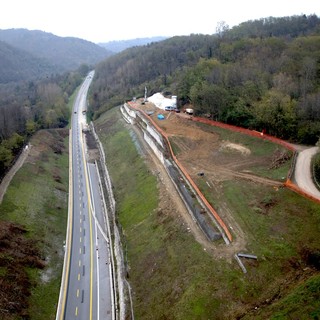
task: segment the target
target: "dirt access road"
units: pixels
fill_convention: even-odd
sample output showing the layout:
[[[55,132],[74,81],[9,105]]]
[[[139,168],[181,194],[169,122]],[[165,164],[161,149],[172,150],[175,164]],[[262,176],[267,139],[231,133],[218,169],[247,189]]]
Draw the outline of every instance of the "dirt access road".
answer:
[[[311,168],[311,161],[312,157],[316,154],[319,148],[317,147],[313,147],[300,151],[298,156],[297,158],[295,170],[295,179],[298,186],[306,192],[309,193],[315,197],[319,199],[320,199],[320,193],[318,189],[316,187],[313,182]]]
[[[188,212],[181,214],[197,241],[201,243],[205,249],[211,252],[217,257],[231,258],[235,253],[245,249],[246,243],[246,237],[237,223],[234,219],[232,213],[224,199],[222,184],[227,180],[247,180],[253,183],[276,187],[283,186],[283,182],[270,179],[255,175],[252,171],[252,167],[256,167],[260,166],[269,167],[273,160],[272,155],[268,158],[254,155],[248,147],[234,142],[222,140],[218,133],[208,130],[204,130],[186,116],[172,112],[166,112],[157,108],[151,103],[147,103],[139,107],[148,113],[154,112],[151,117],[157,124],[168,136],[174,148],[177,157],[194,181],[199,180],[199,173],[203,173],[203,178],[215,196],[219,198],[219,214],[228,227],[234,232],[235,236],[231,246],[226,246],[222,244],[211,243],[205,239],[199,230],[192,228],[192,221],[187,221]],[[165,116],[165,120],[158,120],[157,115],[162,112]],[[167,182],[164,184],[171,195],[173,193]],[[181,205],[177,211],[182,212]],[[161,172],[159,165],[158,167],[159,172]]]
[[[3,198],[10,183],[16,172],[20,169],[24,162],[27,158],[28,157],[31,146],[32,145],[27,145],[23,150],[21,154],[15,163],[3,179],[0,184],[0,203],[2,203]]]

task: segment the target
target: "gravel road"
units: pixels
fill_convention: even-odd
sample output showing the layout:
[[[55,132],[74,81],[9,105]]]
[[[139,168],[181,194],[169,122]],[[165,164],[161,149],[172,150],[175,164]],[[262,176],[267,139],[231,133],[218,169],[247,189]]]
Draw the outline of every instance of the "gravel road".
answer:
[[[320,192],[315,186],[312,179],[311,170],[311,160],[313,155],[317,153],[318,149],[318,147],[313,147],[304,150],[300,152],[297,158],[296,166],[295,171],[295,179],[298,186],[305,191],[316,197],[320,200]]]
[[[23,150],[21,154],[13,166],[5,176],[0,184],[0,203],[2,203],[3,198],[10,183],[12,179],[15,174],[21,167],[28,156],[30,149],[31,145],[27,145]]]

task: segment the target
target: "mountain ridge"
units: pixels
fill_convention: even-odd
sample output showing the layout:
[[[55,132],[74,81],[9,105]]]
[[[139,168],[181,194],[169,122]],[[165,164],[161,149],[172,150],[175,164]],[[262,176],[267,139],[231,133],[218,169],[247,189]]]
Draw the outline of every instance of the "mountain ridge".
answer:
[[[151,43],[158,42],[166,39],[169,37],[160,36],[156,36],[154,37],[147,37],[139,38],[124,40],[117,40],[106,42],[102,42],[98,43],[98,45],[111,51],[115,53],[118,53],[128,48],[136,46],[140,46],[147,45]]]
[[[53,34],[38,30],[18,29],[7,29],[5,30],[0,30],[0,41],[2,41],[13,47],[26,52],[37,58],[44,59],[51,65],[55,67],[57,72],[61,72],[73,70],[77,68],[82,64],[93,65],[113,54],[111,52],[89,41],[77,38],[69,37],[60,37]]]

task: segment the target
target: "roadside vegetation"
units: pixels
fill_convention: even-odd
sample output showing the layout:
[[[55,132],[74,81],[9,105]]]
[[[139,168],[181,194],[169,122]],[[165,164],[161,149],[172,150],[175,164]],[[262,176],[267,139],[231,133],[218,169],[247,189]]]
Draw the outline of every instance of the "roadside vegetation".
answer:
[[[223,200],[217,199],[214,193],[208,193],[201,183],[200,176],[198,182],[212,204],[219,205],[219,201],[225,201],[232,212],[233,216],[244,232],[246,240],[244,251],[259,256],[257,261],[243,261],[248,271],[245,275],[233,258],[228,255],[228,247],[221,251],[221,243],[217,244],[217,254],[205,250],[188,231],[180,216],[165,210],[165,204],[159,201],[159,186],[155,177],[142,156],[137,151],[118,109],[114,108],[100,117],[96,122],[96,127],[105,148],[117,203],[117,218],[122,227],[128,265],[128,279],[132,287],[135,316],[140,319],[269,319],[290,318],[315,319],[320,316],[320,292],[318,284],[320,280],[320,244],[318,240],[320,221],[320,210],[318,205],[286,189],[261,186],[254,183],[234,180],[223,182],[222,187]],[[258,143],[250,148],[259,153],[263,148]],[[228,138],[232,143],[232,138],[230,134]]]
[[[88,66],[83,66],[76,71],[51,77],[44,80],[36,80],[28,82],[22,82],[18,84],[0,84],[0,181],[13,164],[23,147],[34,133],[41,129],[61,128],[65,127],[68,123],[70,115],[69,99],[81,82],[83,78],[88,72]]]
[[[32,145],[28,159],[14,177],[8,189],[0,206],[0,301],[0,318],[4,320],[19,319],[55,319],[56,310],[60,287],[64,252],[63,248],[66,230],[68,185],[68,129],[63,129],[39,130],[31,139],[30,143]]]

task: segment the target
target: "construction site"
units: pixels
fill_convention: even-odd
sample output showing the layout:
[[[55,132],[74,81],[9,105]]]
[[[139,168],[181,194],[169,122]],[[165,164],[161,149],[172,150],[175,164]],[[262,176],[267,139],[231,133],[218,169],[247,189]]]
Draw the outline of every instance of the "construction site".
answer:
[[[232,242],[233,254],[245,247],[245,237],[228,206],[223,200],[223,191],[221,186],[224,181],[243,180],[264,186],[272,187],[276,189],[284,187],[291,170],[291,160],[294,154],[294,148],[289,144],[280,145],[268,157],[253,152],[250,145],[241,143],[240,136],[237,143],[223,139],[222,135],[213,127],[200,123],[188,112],[176,112],[172,110],[167,111],[168,107],[162,108],[152,102],[148,102],[141,99],[124,105],[121,109],[124,117],[128,123],[135,124],[143,133],[144,138],[162,163],[173,181],[176,189],[183,200],[191,216],[206,237],[211,242],[222,238],[227,245]],[[286,167],[285,175],[273,178],[268,174],[268,170],[277,168],[282,166]],[[203,186],[219,200],[216,204],[209,201],[203,193]],[[260,138],[262,134],[254,131],[251,136]],[[262,143],[271,144],[268,140],[262,139]]]

